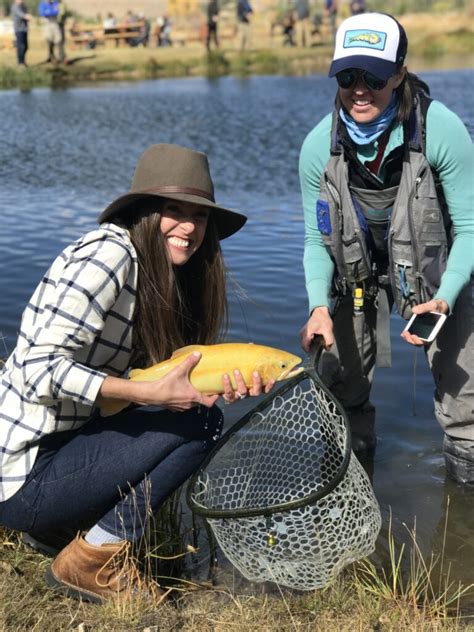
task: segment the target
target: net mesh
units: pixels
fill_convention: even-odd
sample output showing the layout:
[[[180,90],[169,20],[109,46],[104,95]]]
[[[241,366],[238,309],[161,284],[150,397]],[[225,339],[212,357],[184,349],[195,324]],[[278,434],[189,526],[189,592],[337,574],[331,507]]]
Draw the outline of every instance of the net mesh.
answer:
[[[347,428],[344,415],[331,395],[313,379],[307,376],[287,392],[269,401],[266,407],[256,412],[225,439],[209,461],[191,481],[188,497],[191,507],[207,519],[224,554],[247,579],[254,581],[273,581],[288,587],[307,590],[323,587],[347,564],[373,552],[381,522],[380,511],[367,475],[353,454],[347,462]]]

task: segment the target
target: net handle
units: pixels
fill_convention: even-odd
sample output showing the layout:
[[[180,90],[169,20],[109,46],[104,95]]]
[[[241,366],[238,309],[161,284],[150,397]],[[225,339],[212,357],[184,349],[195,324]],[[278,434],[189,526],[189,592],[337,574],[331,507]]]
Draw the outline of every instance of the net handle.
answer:
[[[324,338],[318,335],[314,337],[308,357],[304,360],[304,371],[283,383],[280,387],[272,390],[266,398],[249,411],[239,420],[222,436],[191,478],[187,486],[186,493],[187,504],[195,514],[207,518],[231,518],[267,516],[312,504],[329,494],[341,481],[348,469],[351,455],[351,434],[348,419],[344,408],[324,384],[316,371],[316,365],[324,349]],[[223,445],[251,419],[253,415],[268,407],[273,399],[283,395],[309,376],[318,386],[334,403],[344,422],[346,433],[346,440],[343,461],[338,471],[328,484],[316,492],[298,500],[274,505],[267,508],[256,508],[224,510],[220,509],[210,509],[196,503],[193,498],[193,490],[201,475]]]
[[[304,363],[305,370],[310,370],[312,369],[316,371],[316,368],[322,353],[325,348],[324,336],[318,334],[313,336],[311,344],[309,353]],[[320,381],[318,377],[318,382]]]

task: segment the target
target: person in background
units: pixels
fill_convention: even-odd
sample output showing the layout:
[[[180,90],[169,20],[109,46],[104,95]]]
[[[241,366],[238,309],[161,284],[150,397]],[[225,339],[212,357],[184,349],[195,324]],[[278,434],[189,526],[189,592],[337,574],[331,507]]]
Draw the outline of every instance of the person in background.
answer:
[[[350,5],[350,6],[351,15],[357,15],[365,12],[366,10],[366,4],[365,0],[351,0]]]
[[[157,46],[160,47],[172,46],[173,42],[171,36],[172,28],[172,24],[171,20],[168,15],[158,16],[156,23],[156,30]]]
[[[218,31],[219,9],[218,0],[210,0],[207,6],[207,25],[206,44],[206,48],[208,52],[211,50],[211,38],[214,42],[214,45],[217,49],[219,46]]]
[[[253,13],[253,9],[247,0],[238,0],[237,7],[237,17],[239,40],[239,49],[241,53],[247,49],[250,43],[251,25],[251,17]]]
[[[119,32],[117,26],[117,20],[113,13],[109,12],[104,19],[102,24],[104,33],[104,35],[118,35]],[[118,36],[115,40],[115,46],[118,47],[119,45],[119,40]]]
[[[153,33],[156,39],[156,46],[161,48],[162,44],[162,30],[164,22],[164,20],[163,16],[157,16]]]
[[[127,10],[124,22],[127,24],[133,25],[139,20],[139,16],[131,10]]]
[[[295,30],[296,32],[296,42],[298,46],[303,47],[309,46],[311,42],[311,33],[310,10],[309,0],[296,0],[294,5],[296,14]]]
[[[25,58],[28,47],[28,24],[32,17],[28,12],[26,5],[23,0],[15,0],[11,7],[10,13],[12,17],[15,36],[17,59],[19,65],[25,67],[27,66]]]
[[[57,64],[61,57],[61,50],[60,48],[62,39],[61,32],[58,21],[59,11],[59,2],[56,0],[44,0],[39,4],[38,11],[39,16],[43,18],[44,25],[43,29],[44,35],[48,48],[48,54],[47,63]],[[56,47],[59,47],[59,55],[55,53]]]
[[[67,63],[66,53],[65,49],[66,43],[66,31],[65,27],[67,19],[69,18],[71,14],[65,3],[61,0],[59,0],[58,5],[58,24],[61,36],[59,44],[59,61],[62,63]]]
[[[323,17],[322,13],[318,12],[313,15],[312,22],[311,32],[312,42],[314,46],[314,36],[317,36],[318,40],[318,43],[322,43],[322,33]]]
[[[130,36],[126,39],[128,46],[135,46],[135,40],[139,33],[139,29],[137,28],[137,24],[139,20],[139,16],[133,10],[128,10],[126,14],[124,22],[128,27],[124,30]]]
[[[325,0],[325,6],[324,10],[325,14],[328,18],[333,39],[335,37],[337,28],[337,24],[338,4],[337,0]]]
[[[404,318],[435,311],[449,316],[434,341],[425,350],[435,385],[435,415],[444,432],[444,451],[447,474],[460,483],[474,485],[474,356],[472,290],[474,224],[472,175],[473,171],[473,148],[469,134],[458,116],[439,101],[431,99],[428,86],[405,67],[408,43],[405,30],[393,16],[377,13],[366,13],[348,18],[339,26],[329,75],[337,80],[336,110],[322,119],[304,140],[300,156],[300,176],[305,218],[304,264],[311,316],[300,332],[303,349],[309,350],[315,336],[323,336],[326,348],[321,364],[321,377],[344,406],[350,419],[354,449],[360,453],[373,451],[376,445],[375,412],[370,397],[374,366],[390,366],[390,314],[393,304]],[[402,338],[411,345],[423,346],[422,340],[403,331]]]
[[[283,44],[285,46],[295,46],[294,36],[295,24],[295,18],[294,11],[290,9],[285,14],[282,21],[283,33],[284,37]]]
[[[227,306],[224,263],[220,241],[239,231],[247,217],[217,204],[206,155],[184,147],[161,144],[149,146],[137,163],[130,192],[115,199],[100,215],[98,228],[90,231],[66,248],[54,261],[26,306],[16,347],[0,372],[0,470],[0,524],[27,533],[27,542],[47,553],[62,545],[68,532],[83,529],[55,558],[46,574],[47,584],[71,596],[98,603],[114,599],[128,600],[140,595],[161,601],[164,591],[137,574],[130,555],[130,544],[145,536],[152,516],[198,467],[219,438],[223,421],[216,394],[201,394],[189,381],[190,371],[200,362],[200,353],[185,354],[182,363],[162,379],[150,382],[126,380],[129,368],[150,366],[171,356],[174,351],[187,345],[216,343],[226,322]],[[230,403],[248,395],[259,395],[272,388],[273,382],[264,386],[257,372],[249,389],[235,366],[235,391],[228,373],[222,376],[224,400]],[[107,399],[129,402],[130,407],[108,418],[101,417],[100,406]]]
[[[150,22],[143,12],[140,12],[137,16],[137,18],[140,23],[139,31],[136,38],[131,38],[129,41],[130,46],[140,46],[147,47],[149,43],[150,33],[151,27]]]

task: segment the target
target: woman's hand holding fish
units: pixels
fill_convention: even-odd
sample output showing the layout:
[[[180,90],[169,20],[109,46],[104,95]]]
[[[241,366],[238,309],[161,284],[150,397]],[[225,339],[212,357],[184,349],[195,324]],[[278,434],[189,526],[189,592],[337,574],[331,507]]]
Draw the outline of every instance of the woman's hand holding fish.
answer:
[[[309,353],[313,338],[317,335],[323,336],[324,340],[325,348],[328,349],[334,344],[333,322],[328,309],[326,306],[315,307],[310,317],[300,332],[301,345],[304,350]]]
[[[212,407],[218,398],[218,394],[209,396],[201,393],[193,387],[189,379],[189,374],[195,365],[197,365],[201,358],[201,353],[195,352],[189,356],[185,360],[169,373],[157,381],[145,383],[150,392],[149,395],[153,400],[156,396],[159,401],[151,402],[153,401],[139,402],[142,404],[151,404],[160,405],[173,411],[180,412],[187,410],[197,405],[203,405],[207,407]]]
[[[190,370],[200,361],[201,353],[194,352],[175,368],[161,378],[153,381],[137,381],[125,380],[109,376],[104,380],[101,390],[101,396],[105,398],[121,399],[141,405],[148,406],[160,406],[176,412],[181,412],[189,409],[197,405],[203,405],[207,407],[213,406],[218,398],[218,395],[204,395],[193,387],[189,379]]]
[[[233,373],[237,388],[238,389],[234,390],[230,376],[227,374],[223,374],[223,383],[224,387],[223,398],[226,403],[231,403],[244,398],[248,395],[253,396],[258,396],[264,393],[268,393],[273,387],[275,380],[270,380],[265,386],[260,375],[257,371],[253,372],[252,377],[252,386],[248,388],[239,370],[235,369]]]

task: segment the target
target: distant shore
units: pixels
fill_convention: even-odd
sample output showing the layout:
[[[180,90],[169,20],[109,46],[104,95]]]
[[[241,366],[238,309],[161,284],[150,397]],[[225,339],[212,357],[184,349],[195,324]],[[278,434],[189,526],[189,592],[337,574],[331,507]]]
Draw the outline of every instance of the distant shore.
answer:
[[[30,49],[27,54],[28,68],[18,67],[16,63],[15,50],[11,47],[2,49],[0,60],[0,89],[30,89],[36,87],[67,87],[107,81],[141,80],[162,78],[202,76],[215,77],[227,75],[243,76],[263,74],[306,75],[327,72],[332,52],[332,38],[327,32],[309,48],[284,47],[280,36],[270,38],[266,30],[262,36],[254,37],[254,48],[242,54],[237,50],[237,42],[226,41],[223,47],[207,55],[202,42],[192,42],[185,46],[157,47],[102,46],[95,49],[74,49],[67,44],[68,64],[51,65],[45,62],[47,44],[42,40],[40,27],[37,23],[30,30]],[[400,18],[408,32],[409,42],[409,53],[407,61],[410,70],[417,72],[433,69],[465,68],[474,66],[474,54],[472,46],[473,20],[469,15],[457,14],[431,15],[415,14]]]

